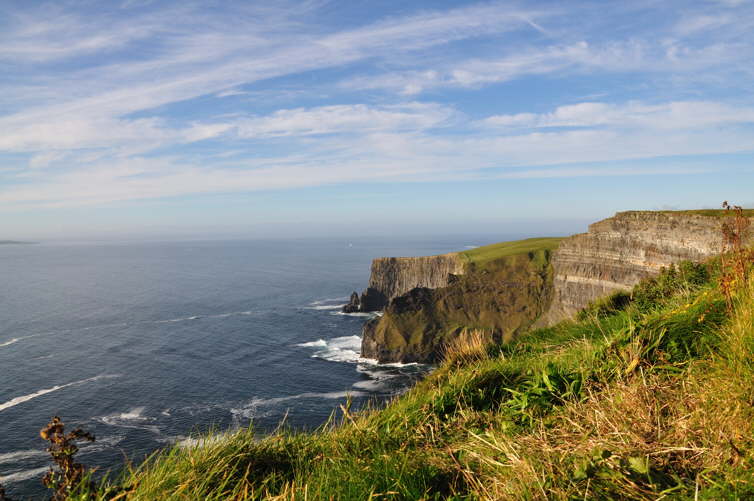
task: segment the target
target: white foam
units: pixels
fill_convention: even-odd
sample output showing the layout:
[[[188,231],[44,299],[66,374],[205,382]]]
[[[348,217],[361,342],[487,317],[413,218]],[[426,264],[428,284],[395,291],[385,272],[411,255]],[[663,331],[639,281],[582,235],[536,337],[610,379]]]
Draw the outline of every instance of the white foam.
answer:
[[[14,338],[11,339],[4,342],[0,343],[0,347],[3,347],[11,345],[23,340],[39,336],[44,335],[44,333],[41,333],[37,334],[33,334],[31,335]]]
[[[404,367],[415,366],[424,365],[414,362],[408,363],[394,362],[392,363],[381,363],[377,364],[383,367],[394,367],[399,368]]]
[[[98,417],[97,420],[105,424],[112,426],[124,428],[141,429],[146,430],[159,435],[161,433],[159,429],[155,424],[148,424],[153,422],[155,418],[144,416],[144,407],[136,407],[127,412]]]
[[[49,470],[49,467],[42,467],[33,469],[15,472],[4,476],[0,476],[0,483],[5,484],[9,484],[24,481],[41,475]]]
[[[330,314],[354,317],[370,318],[374,318],[382,316],[382,312],[354,312],[348,313],[341,311],[335,311]]]
[[[343,297],[333,298],[328,299],[324,299],[316,301],[311,302],[310,305],[314,306],[315,305],[321,305],[325,303],[329,303],[337,301],[339,302],[342,301],[347,300],[350,298],[347,296]]]
[[[19,338],[14,338],[2,343],[0,343],[0,347],[8,346],[13,344],[19,341],[21,339]]]
[[[49,457],[49,455],[46,451],[39,449],[33,449],[29,450],[21,450],[0,454],[0,464],[10,463],[38,458]],[[117,444],[123,440],[124,436],[113,436],[102,439],[98,438],[96,442],[81,445],[78,454],[84,455],[100,451]]]
[[[312,357],[336,362],[357,363],[360,361],[361,338],[358,336],[346,336],[327,340],[325,346],[320,350],[315,352]]]
[[[123,420],[143,420],[148,418],[143,417],[144,407],[137,407],[128,412],[119,414],[119,418]]]
[[[311,356],[317,358],[333,362],[354,363],[377,364],[376,360],[361,357],[360,353],[361,347],[361,337],[355,335],[334,338],[327,340],[321,339],[305,343],[298,344],[295,346],[318,348]]]
[[[323,339],[319,339],[319,340],[308,342],[297,344],[294,346],[305,347],[325,347],[327,346],[327,342]]]
[[[385,385],[385,380],[390,378],[386,378],[384,379],[379,379],[360,381],[353,384],[352,387],[371,392],[375,392],[379,391],[383,389]]]
[[[0,454],[0,464],[8,463],[30,459],[38,457],[43,457],[48,456],[46,452],[42,450],[21,450],[12,452]]]
[[[349,397],[360,397],[369,396],[369,393],[357,391],[345,391],[341,392],[325,392],[321,393],[313,392],[307,392],[291,396],[268,398],[269,399],[254,398],[242,407],[229,409],[231,413],[236,420],[240,417],[248,419],[257,417],[261,417],[272,414],[272,411],[263,411],[259,408],[274,406],[285,402],[302,399],[340,399]]]
[[[342,303],[344,304],[325,305],[321,305],[309,306],[304,309],[319,310],[338,310],[345,306],[348,303]]]
[[[95,377],[60,385],[53,386],[52,388],[43,389],[27,395],[16,397],[0,405],[0,411],[2,411],[28,401],[43,395],[68,387],[94,381],[105,378],[119,377],[116,375],[101,375]]]

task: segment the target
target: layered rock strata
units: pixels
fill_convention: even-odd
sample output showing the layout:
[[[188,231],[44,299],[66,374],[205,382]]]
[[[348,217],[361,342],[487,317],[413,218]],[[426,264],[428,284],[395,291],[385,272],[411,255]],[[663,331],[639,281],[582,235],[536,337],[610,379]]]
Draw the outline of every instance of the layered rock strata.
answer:
[[[683,260],[700,261],[719,254],[722,248],[721,225],[723,220],[719,217],[702,215],[685,212],[665,212],[632,211],[618,213],[613,217],[591,224],[587,233],[575,235],[563,240],[554,254],[552,261],[554,272],[552,303],[537,325],[549,325],[573,315],[593,301],[619,290],[629,290],[644,278],[655,275],[663,268]]]
[[[479,270],[465,261],[462,255],[452,254],[422,258],[380,258],[373,262],[369,287],[361,296],[353,295],[351,304],[355,311],[385,310],[381,317],[367,322],[363,330],[362,355],[383,362],[432,362],[439,358],[446,343],[465,328],[483,329],[494,340],[506,340],[530,326],[547,326],[570,317],[593,301],[620,290],[630,290],[643,279],[657,274],[662,268],[684,260],[701,261],[719,254],[722,249],[722,211],[632,211],[619,213],[589,226],[588,232],[563,239],[555,251],[528,252],[494,259]],[[750,245],[754,240],[751,235],[746,241]]]
[[[378,311],[384,309],[392,299],[407,293],[416,288],[424,288],[435,289],[444,287],[448,285],[453,276],[464,274],[464,259],[455,253],[423,257],[389,257],[373,259],[370,278],[368,287],[360,296],[354,292],[351,296],[350,302],[343,308],[345,312],[361,312]]]

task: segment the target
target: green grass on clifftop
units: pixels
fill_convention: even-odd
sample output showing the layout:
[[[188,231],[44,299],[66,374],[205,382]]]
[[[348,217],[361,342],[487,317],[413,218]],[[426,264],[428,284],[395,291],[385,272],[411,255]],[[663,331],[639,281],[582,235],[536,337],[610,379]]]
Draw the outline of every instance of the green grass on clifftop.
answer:
[[[482,267],[488,262],[505,257],[534,252],[542,250],[555,250],[562,239],[561,237],[547,237],[543,238],[533,238],[516,241],[497,243],[458,253],[473,264]]]

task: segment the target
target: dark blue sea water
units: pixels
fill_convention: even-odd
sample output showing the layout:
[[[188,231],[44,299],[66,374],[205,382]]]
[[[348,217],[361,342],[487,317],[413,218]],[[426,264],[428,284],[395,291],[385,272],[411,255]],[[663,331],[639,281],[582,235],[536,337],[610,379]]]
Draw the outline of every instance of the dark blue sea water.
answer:
[[[0,481],[13,497],[40,497],[46,492],[39,482],[49,464],[38,431],[54,415],[60,415],[68,426],[80,426],[96,434],[97,442],[83,446],[78,456],[82,463],[107,469],[123,464],[124,455],[138,462],[146,454],[212,428],[222,430],[253,425],[263,432],[275,428],[286,414],[289,427],[315,428],[350,394],[358,407],[371,399],[383,400],[405,389],[428,369],[421,366],[381,366],[359,358],[360,333],[365,317],[338,313],[350,292],[366,287],[371,259],[385,255],[429,255],[492,242],[495,238],[412,240],[313,240],[103,244],[0,245]]]

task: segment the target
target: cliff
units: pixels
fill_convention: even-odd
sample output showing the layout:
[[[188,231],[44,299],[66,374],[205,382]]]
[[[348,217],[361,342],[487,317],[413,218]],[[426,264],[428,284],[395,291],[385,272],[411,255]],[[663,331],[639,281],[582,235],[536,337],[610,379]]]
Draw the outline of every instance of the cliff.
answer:
[[[355,292],[351,297],[350,303],[344,307],[344,311],[349,312],[360,311],[365,312],[383,310],[391,300],[417,288],[437,289],[448,285],[453,276],[464,273],[465,262],[458,253],[440,255],[423,257],[386,257],[373,260],[368,288],[364,291],[360,297]]]
[[[684,260],[701,261],[720,253],[722,244],[721,227],[724,211],[640,211],[622,212],[589,226],[588,232],[563,239],[532,239],[493,245],[467,252],[422,258],[384,258],[374,260],[369,288],[362,297],[361,305],[384,310],[384,315],[365,324],[361,355],[385,362],[436,361],[445,343],[466,328],[482,329],[493,341],[503,341],[530,327],[549,326],[572,316],[591,302],[619,290],[630,290],[643,279],[658,274],[662,268]],[[747,211],[747,216],[754,216],[754,211]]]
[[[476,328],[484,331],[491,340],[501,341],[510,339],[518,332],[528,327],[541,315],[548,304],[551,287],[550,254],[560,239],[530,239],[518,242],[506,242],[451,255],[460,266],[455,269],[456,273],[435,277],[444,286],[436,288],[418,287],[392,299],[386,307],[382,316],[366,323],[363,331],[362,356],[386,362],[420,362],[435,361],[441,353],[443,345],[451,338],[467,328]],[[394,271],[390,266],[383,266],[384,261],[377,260],[372,272]],[[384,283],[386,276],[373,277],[373,283]]]
[[[655,275],[663,268],[683,260],[700,261],[721,253],[721,211],[663,211],[659,212],[641,211],[619,212],[613,217],[591,224],[587,233],[575,235],[563,240],[553,256],[552,262],[554,273],[552,303],[537,325],[549,325],[573,315],[594,300],[620,290],[629,290],[644,278]]]

